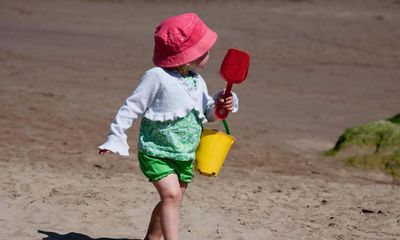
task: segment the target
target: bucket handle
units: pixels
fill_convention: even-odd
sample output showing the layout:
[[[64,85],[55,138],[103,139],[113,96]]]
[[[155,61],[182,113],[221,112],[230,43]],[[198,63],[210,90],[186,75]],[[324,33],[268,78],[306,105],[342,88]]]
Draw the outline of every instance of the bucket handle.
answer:
[[[227,119],[223,119],[222,121],[225,129],[226,134],[230,135],[230,131],[229,126],[226,120]]]

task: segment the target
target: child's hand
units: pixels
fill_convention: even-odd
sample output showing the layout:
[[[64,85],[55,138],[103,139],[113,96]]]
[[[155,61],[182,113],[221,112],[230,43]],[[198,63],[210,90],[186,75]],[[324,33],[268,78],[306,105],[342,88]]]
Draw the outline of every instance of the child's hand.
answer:
[[[103,155],[111,153],[111,151],[106,149],[100,149],[99,152],[100,155]]]
[[[233,96],[230,96],[225,99],[224,100],[223,96],[220,96],[219,101],[222,105],[222,107],[226,109],[227,111],[232,112],[234,108],[234,101]]]

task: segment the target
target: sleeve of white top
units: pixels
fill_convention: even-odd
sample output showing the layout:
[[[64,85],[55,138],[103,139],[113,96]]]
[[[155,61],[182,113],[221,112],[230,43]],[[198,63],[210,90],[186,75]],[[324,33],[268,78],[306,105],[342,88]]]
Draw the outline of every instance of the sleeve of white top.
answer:
[[[200,76],[199,87],[200,87],[202,92],[203,92],[203,113],[205,116],[208,122],[216,121],[215,120],[214,112],[215,104],[214,99],[209,95],[206,83]]]
[[[213,98],[207,94],[207,108],[205,112],[205,114],[207,121],[211,122],[216,120],[215,117],[214,111],[215,109],[215,102]]]
[[[156,95],[160,85],[159,79],[156,73],[152,72],[146,72],[142,78],[139,85],[133,92],[126,100],[117,113],[110,127],[110,131],[107,137],[107,141],[98,148],[101,149],[105,149],[109,150],[114,153],[117,153],[123,156],[129,156],[129,147],[127,140],[126,130],[130,128],[135,120],[142,116],[152,103]]]

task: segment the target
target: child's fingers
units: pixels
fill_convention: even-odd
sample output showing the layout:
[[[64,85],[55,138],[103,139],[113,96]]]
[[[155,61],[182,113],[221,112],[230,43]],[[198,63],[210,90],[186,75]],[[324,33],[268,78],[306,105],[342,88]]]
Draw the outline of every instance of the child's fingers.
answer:
[[[229,111],[233,111],[234,106],[233,103],[234,102],[229,101],[231,102],[227,102],[223,103],[223,107]]]
[[[227,98],[224,103],[225,104],[233,104],[234,100],[231,98],[232,99]]]
[[[232,96],[230,96],[226,98],[222,97],[219,98],[219,102],[221,103],[228,102],[232,102],[232,104],[234,100]]]
[[[230,96],[226,98],[226,100],[233,101],[234,97],[233,99],[233,96]]]
[[[219,101],[225,109],[226,109],[231,112],[233,111],[234,107],[234,100],[232,96],[230,96],[225,99],[222,96],[219,100]]]
[[[234,103],[233,100],[227,100],[221,104],[226,108],[229,107],[233,107]]]
[[[233,105],[224,105],[224,108],[228,110],[230,112],[232,112],[234,110]]]

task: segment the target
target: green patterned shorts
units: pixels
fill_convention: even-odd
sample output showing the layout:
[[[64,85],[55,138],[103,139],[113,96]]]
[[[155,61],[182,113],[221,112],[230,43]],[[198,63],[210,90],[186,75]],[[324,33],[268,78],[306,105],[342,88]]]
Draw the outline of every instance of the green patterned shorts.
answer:
[[[186,182],[188,183],[192,181],[193,177],[193,160],[184,161],[172,160],[171,159],[155,157],[139,152],[138,157],[140,165],[142,172],[151,182],[160,180],[170,174],[176,174],[180,182]]]

